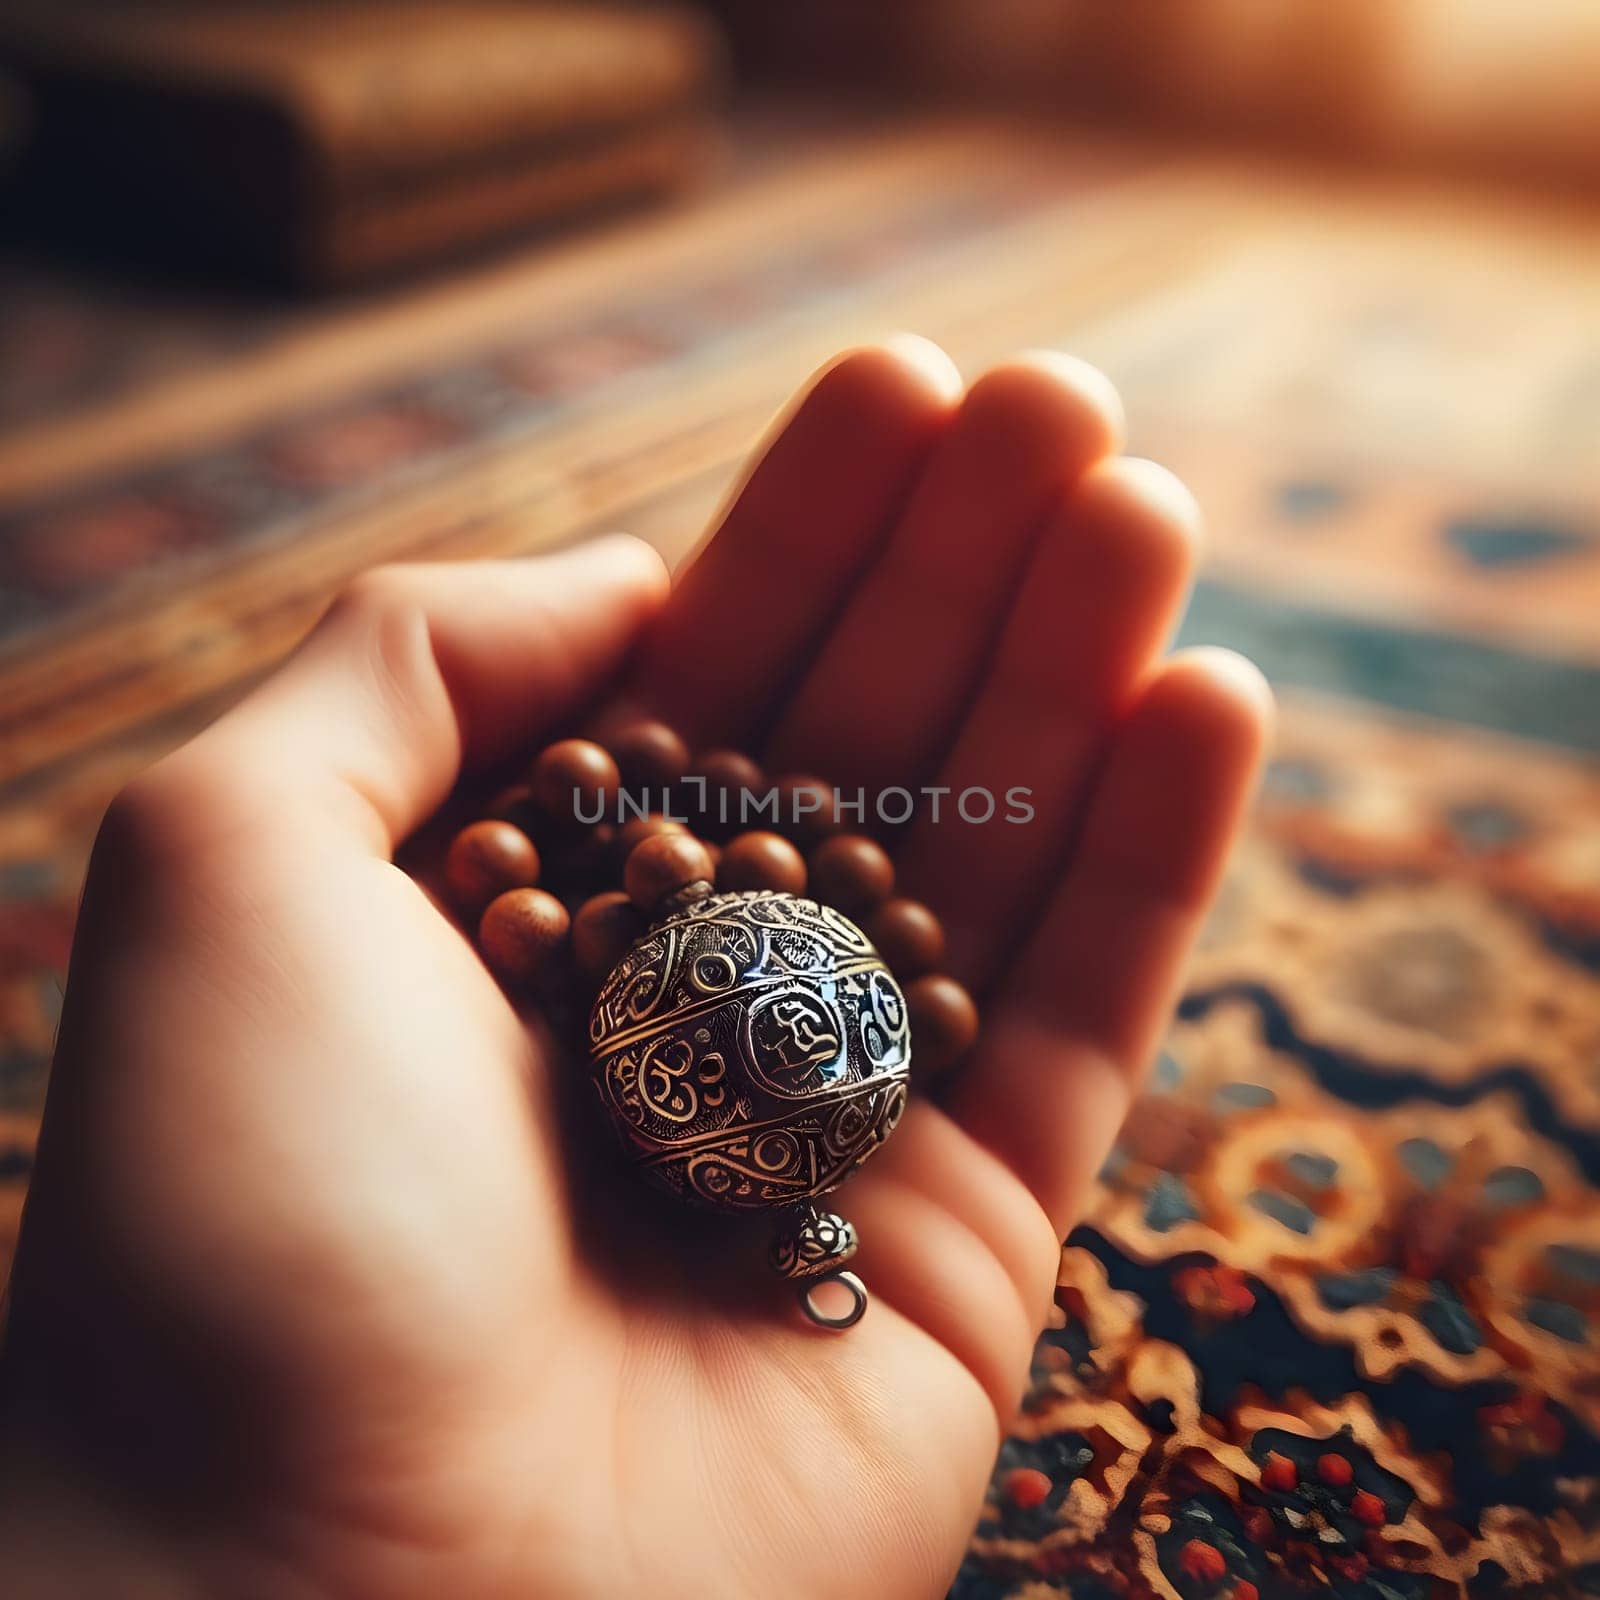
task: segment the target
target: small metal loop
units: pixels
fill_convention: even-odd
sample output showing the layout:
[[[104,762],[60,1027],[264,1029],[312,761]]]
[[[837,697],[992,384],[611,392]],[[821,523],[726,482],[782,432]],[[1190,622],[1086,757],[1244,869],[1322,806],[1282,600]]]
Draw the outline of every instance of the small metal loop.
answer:
[[[841,1331],[852,1327],[861,1320],[867,1309],[869,1297],[862,1280],[854,1273],[844,1269],[806,1280],[797,1291],[797,1301],[803,1314],[814,1325],[827,1330]],[[854,1302],[847,1312],[838,1316],[829,1316],[818,1309],[811,1296],[820,1288],[831,1283],[840,1284],[850,1292]]]

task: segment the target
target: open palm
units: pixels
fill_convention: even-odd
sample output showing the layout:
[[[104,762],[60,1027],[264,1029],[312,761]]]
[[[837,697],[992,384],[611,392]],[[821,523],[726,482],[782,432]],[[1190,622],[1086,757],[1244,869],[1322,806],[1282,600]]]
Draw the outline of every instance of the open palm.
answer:
[[[1188,582],[1196,517],[1182,488],[1150,464],[1117,458],[1117,405],[1101,377],[1058,356],[1017,359],[966,389],[934,347],[908,339],[841,358],[779,424],[705,552],[673,591],[644,546],[616,538],[542,561],[387,569],[358,581],[277,676],[205,734],[137,781],[111,809],[90,873],[40,1154],[13,1283],[3,1382],[1,1560],[26,1594],[342,1596],[932,1597],[954,1572],[1049,1303],[1059,1248],[1151,1050],[1252,781],[1268,704],[1258,676],[1220,651],[1160,658]],[[758,749],[771,771],[816,770],[841,787],[1029,788],[1032,823],[920,821],[896,845],[901,883],[945,919],[955,972],[984,997],[984,1036],[939,1105],[915,1098],[896,1137],[844,1192],[874,1305],[858,1328],[834,1337],[801,1323],[739,1228],[686,1214],[634,1182],[567,1092],[579,1067],[506,1001],[465,938],[392,856],[458,781],[589,710],[600,693],[668,719],[693,742]]]

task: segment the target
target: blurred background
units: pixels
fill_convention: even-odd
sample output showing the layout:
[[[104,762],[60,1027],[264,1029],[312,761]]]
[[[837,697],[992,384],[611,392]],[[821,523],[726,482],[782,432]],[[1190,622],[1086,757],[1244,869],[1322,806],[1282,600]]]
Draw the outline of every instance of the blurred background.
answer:
[[[839,346],[909,327],[941,341],[968,372],[1027,345],[1066,347],[1102,365],[1127,397],[1132,448],[1185,474],[1207,508],[1211,541],[1184,637],[1253,653],[1281,690],[1283,722],[1262,798],[1163,1056],[1064,1255],[1057,1312],[955,1593],[963,1598],[1597,1596],[1600,1590],[1600,24],[1595,0],[737,0],[665,6],[492,0],[82,6],[0,5],[0,1260],[8,1253],[28,1174],[84,857],[109,794],[267,670],[349,574],[382,559],[518,553],[625,526],[680,559],[784,396]]]

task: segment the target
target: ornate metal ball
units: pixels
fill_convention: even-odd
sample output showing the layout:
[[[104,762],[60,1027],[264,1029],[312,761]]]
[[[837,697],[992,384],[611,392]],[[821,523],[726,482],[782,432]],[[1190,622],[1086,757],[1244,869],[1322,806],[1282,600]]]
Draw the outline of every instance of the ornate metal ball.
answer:
[[[840,1183],[888,1138],[905,1107],[911,1054],[907,1010],[901,989],[859,927],[834,909],[782,893],[716,894],[668,916],[640,939],[604,981],[590,1018],[591,1066],[599,1096],[627,1150],[651,1178],[682,1197],[733,1211],[801,1206]]]

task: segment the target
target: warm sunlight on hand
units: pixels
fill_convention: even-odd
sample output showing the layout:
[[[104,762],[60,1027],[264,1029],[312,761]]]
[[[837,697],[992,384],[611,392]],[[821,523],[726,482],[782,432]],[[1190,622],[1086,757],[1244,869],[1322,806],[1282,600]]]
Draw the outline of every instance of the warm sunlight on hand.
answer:
[[[933,1600],[954,1575],[1050,1303],[1059,1251],[1164,1024],[1256,771],[1270,704],[1255,670],[1217,650],[1164,656],[1196,554],[1194,504],[1161,468],[1119,456],[1120,409],[1104,378],[1066,357],[1028,356],[963,385],[939,350],[910,338],[843,357],[814,382],[774,435],[701,559],[673,590],[647,547],[617,538],[537,561],[385,569],[356,582],[275,678],[118,799],[98,841],[84,904],[4,1350],[0,1552],[18,1595],[539,1597],[646,1595],[672,1600]],[[896,845],[901,884],[944,918],[955,974],[983,997],[981,1044],[942,1104],[915,1098],[896,1136],[845,1191],[873,1308],[848,1335],[807,1328],[784,1290],[622,1170],[601,1127],[568,1115],[560,1086],[581,1069],[507,1001],[460,930],[391,858],[469,770],[527,750],[586,710],[628,662],[618,698],[669,721],[695,745],[734,744],[847,787],[1030,788],[1030,825],[916,824]]]

